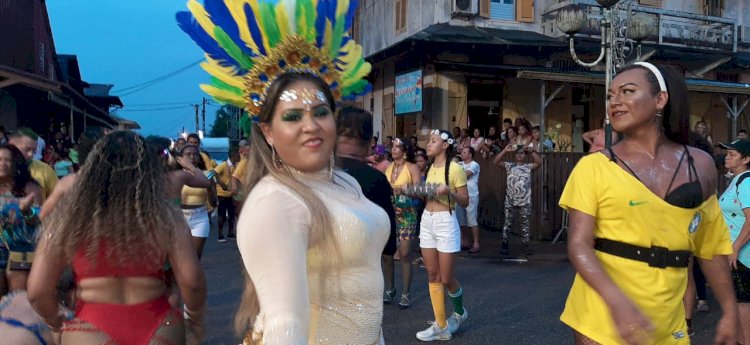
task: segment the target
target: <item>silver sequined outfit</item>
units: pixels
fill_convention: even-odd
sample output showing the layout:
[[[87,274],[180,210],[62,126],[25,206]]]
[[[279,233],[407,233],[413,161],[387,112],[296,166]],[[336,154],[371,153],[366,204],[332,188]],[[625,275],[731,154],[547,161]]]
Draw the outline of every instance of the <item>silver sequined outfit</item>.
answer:
[[[381,252],[389,236],[390,223],[386,212],[364,197],[356,180],[343,172],[336,172],[334,184],[327,180],[327,173],[300,176],[314,191],[330,212],[335,229],[333,234],[338,242],[340,255],[332,270],[322,270],[324,262],[332,256],[320,253],[319,246],[308,241],[311,215],[297,194],[282,185],[272,177],[263,178],[251,192],[244,204],[238,224],[238,244],[246,268],[255,286],[261,308],[256,323],[256,331],[262,333],[264,345],[287,344],[382,344],[382,302],[383,280],[380,263]]]

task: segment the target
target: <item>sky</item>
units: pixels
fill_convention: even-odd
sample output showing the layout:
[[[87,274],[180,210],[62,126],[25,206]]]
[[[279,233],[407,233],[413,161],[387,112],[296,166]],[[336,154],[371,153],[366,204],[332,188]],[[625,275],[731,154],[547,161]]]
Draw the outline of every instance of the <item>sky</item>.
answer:
[[[175,12],[186,10],[186,0],[46,0],[55,46],[57,53],[77,55],[83,80],[90,83],[115,84],[110,94],[120,96],[125,106],[116,112],[117,116],[136,121],[143,127],[139,132],[144,135],[160,135],[175,138],[184,129],[189,132],[195,131],[195,112],[192,105],[201,103],[203,97],[210,98],[199,89],[199,84],[210,81],[208,75],[195,63],[203,58],[202,50],[175,24]],[[140,90],[130,88],[183,69],[194,63],[182,72]],[[206,129],[210,131],[218,105],[214,102],[206,107]]]

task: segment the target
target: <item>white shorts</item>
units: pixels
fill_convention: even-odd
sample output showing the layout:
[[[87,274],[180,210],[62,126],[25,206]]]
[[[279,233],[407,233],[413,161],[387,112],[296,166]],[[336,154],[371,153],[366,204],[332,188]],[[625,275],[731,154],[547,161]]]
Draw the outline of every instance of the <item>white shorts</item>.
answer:
[[[479,197],[477,196],[470,196],[469,200],[470,200],[469,204],[466,209],[460,206],[461,205],[456,205],[455,213],[457,219],[460,226],[474,227],[478,226],[477,217],[477,212]]]
[[[435,248],[440,252],[449,253],[461,252],[460,228],[455,215],[447,211],[439,212],[434,212],[424,211],[421,221],[419,238],[421,248]]]
[[[207,238],[209,235],[210,225],[206,206],[202,206],[194,209],[182,209],[183,215],[191,230],[192,237]]]

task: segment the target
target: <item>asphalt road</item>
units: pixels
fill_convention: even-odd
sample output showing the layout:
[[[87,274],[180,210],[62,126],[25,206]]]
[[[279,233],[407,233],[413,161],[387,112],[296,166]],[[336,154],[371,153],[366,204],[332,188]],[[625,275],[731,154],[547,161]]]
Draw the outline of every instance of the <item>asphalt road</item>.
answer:
[[[533,244],[534,252],[529,261],[503,260],[497,252],[497,233],[483,232],[483,251],[478,254],[462,254],[457,263],[457,277],[465,290],[464,301],[470,317],[449,343],[458,344],[508,344],[512,345],[563,344],[573,344],[571,330],[558,320],[575,273],[566,258],[564,244],[552,245],[548,242]],[[202,263],[207,275],[209,289],[206,344],[239,344],[241,339],[233,334],[233,317],[238,306],[242,289],[242,264],[235,241],[217,243],[214,228],[206,247]],[[417,267],[413,278],[412,291],[412,308],[400,310],[397,305],[386,305],[384,309],[384,331],[387,344],[423,344],[415,338],[415,333],[428,327],[427,321],[433,319],[428,295],[425,270]],[[711,312],[698,312],[694,318],[696,333],[692,344],[711,344],[713,329],[720,314],[718,306],[714,300],[710,299]],[[396,264],[396,279],[400,294],[400,265]],[[520,249],[511,242],[511,254]],[[526,256],[511,256],[504,259],[522,259]]]

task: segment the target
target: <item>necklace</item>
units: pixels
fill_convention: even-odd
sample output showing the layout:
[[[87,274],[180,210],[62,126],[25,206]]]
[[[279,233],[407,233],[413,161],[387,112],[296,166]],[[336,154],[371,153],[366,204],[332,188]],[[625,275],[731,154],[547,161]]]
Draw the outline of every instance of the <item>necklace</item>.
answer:
[[[406,165],[406,163],[400,164],[400,165],[394,162],[394,164],[393,162],[394,168],[392,169],[391,178],[391,183],[394,183],[397,179],[399,177],[400,173],[405,165]]]

